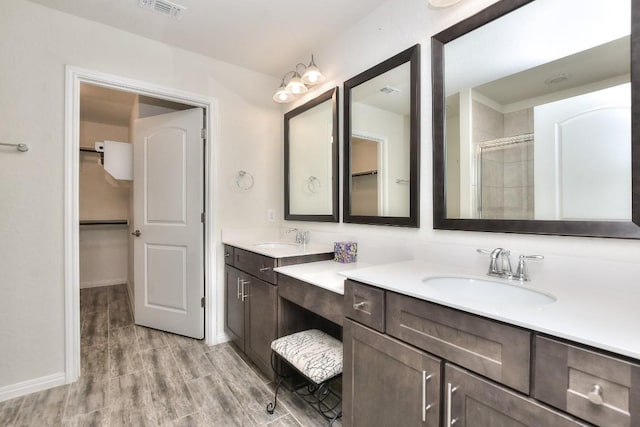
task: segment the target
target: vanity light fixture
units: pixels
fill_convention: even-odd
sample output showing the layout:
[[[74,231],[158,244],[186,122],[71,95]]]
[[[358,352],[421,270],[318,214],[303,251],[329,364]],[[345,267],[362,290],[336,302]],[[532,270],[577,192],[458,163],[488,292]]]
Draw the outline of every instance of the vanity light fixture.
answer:
[[[308,66],[301,63],[296,64],[295,69],[288,72],[284,75],[280,86],[274,95],[273,100],[278,103],[287,103],[293,101],[297,95],[307,92],[310,86],[314,86],[326,80],[315,63],[313,55],[312,54],[311,61]],[[303,68],[302,75],[298,72],[300,66]]]

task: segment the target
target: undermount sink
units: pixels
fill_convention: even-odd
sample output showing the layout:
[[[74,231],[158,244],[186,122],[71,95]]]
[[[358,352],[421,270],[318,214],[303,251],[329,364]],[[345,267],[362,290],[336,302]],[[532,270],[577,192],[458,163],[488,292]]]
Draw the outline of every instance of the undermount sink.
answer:
[[[300,244],[285,242],[264,242],[266,243],[262,243],[254,244],[254,246],[259,248],[278,249],[289,249],[298,248]]]
[[[457,277],[433,277],[423,279],[423,283],[431,289],[435,291],[440,295],[458,300],[471,301],[490,304],[498,306],[509,306],[538,307],[550,304],[555,302],[556,298],[550,295],[524,287],[496,281],[471,278]]]

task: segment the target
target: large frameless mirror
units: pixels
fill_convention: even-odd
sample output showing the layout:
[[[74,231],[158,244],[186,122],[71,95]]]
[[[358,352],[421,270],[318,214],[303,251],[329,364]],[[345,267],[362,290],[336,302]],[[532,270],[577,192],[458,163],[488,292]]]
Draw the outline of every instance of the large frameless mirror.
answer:
[[[637,105],[638,90],[631,78],[639,57],[635,37],[639,21],[632,22],[632,9],[638,13],[638,0],[619,0],[605,4],[595,0],[503,0],[432,38],[434,121],[434,228],[631,238],[640,238],[640,142],[631,127],[640,122],[631,105]]]
[[[337,103],[338,89],[334,88],[285,114],[284,119],[285,219],[289,220],[338,222],[338,120]]]
[[[344,222],[419,227],[419,112],[420,86],[419,82],[420,46],[416,45],[356,76],[345,82],[344,109]]]

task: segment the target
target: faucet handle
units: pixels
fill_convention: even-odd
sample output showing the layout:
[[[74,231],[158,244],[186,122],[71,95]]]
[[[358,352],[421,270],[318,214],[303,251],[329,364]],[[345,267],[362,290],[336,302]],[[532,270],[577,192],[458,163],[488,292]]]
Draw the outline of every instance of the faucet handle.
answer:
[[[476,252],[487,255],[491,255],[491,253],[492,251],[486,249],[480,248],[479,248],[475,250],[477,251]]]
[[[544,259],[544,255],[520,255],[518,264],[515,276],[515,278],[521,281],[529,281],[530,279],[526,262],[527,259],[536,260],[540,260]]]

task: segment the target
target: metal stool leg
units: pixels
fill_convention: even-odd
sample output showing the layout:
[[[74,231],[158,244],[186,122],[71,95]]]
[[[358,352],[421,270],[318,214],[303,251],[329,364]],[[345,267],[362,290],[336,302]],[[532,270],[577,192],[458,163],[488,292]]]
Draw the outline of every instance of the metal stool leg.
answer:
[[[277,405],[277,399],[278,391],[284,379],[281,375],[278,379],[275,389],[274,397],[274,401],[273,402],[269,402],[266,407],[266,411],[270,414],[273,414]]]
[[[281,374],[277,368],[276,359],[276,353],[272,351],[271,356],[271,365],[274,372],[278,378],[274,392],[274,398],[273,402],[269,402],[266,407],[266,411],[270,414],[273,414],[276,408],[277,404],[277,397],[279,389],[282,383],[285,378],[285,376]]]

